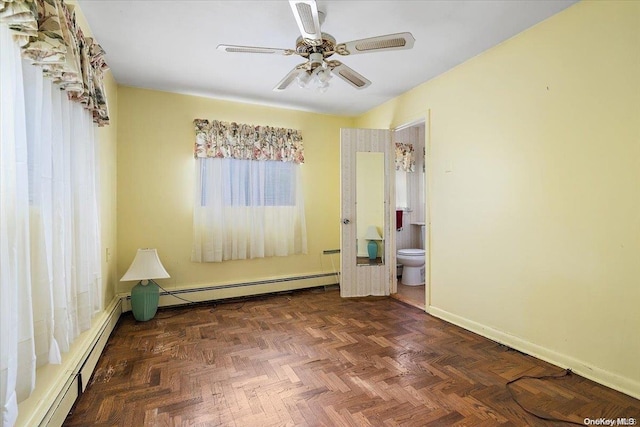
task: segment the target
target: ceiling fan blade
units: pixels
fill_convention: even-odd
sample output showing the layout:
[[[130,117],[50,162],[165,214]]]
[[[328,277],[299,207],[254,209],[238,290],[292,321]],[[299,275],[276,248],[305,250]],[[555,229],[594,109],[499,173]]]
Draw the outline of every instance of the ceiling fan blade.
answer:
[[[274,87],[273,91],[281,91],[286,89],[292,82],[296,80],[296,77],[302,72],[306,72],[303,67],[305,65],[304,63],[298,65],[293,69]]]
[[[317,6],[315,0],[289,0],[290,5],[299,28],[303,39],[321,41],[322,37],[320,25],[320,18]]]
[[[368,87],[372,83],[363,76],[344,64],[338,61],[330,61],[334,64],[338,64],[332,68],[332,72],[339,77],[357,89],[362,89]]]
[[[413,47],[415,40],[411,33],[407,32],[399,33],[385,35],[364,39],[356,40],[338,44],[335,49],[338,54],[344,55],[357,54],[369,52],[394,50],[409,49]]]
[[[287,55],[291,55],[295,53],[295,51],[288,49],[271,48],[263,47],[242,46],[236,45],[227,45],[221,44],[217,46],[218,50],[226,52],[235,53],[253,53],[268,54]]]

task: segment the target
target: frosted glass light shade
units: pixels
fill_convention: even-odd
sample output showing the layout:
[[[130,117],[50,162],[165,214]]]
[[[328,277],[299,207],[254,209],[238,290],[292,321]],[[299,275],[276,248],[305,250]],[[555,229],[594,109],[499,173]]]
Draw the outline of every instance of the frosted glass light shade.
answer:
[[[364,237],[364,239],[369,240],[382,240],[381,236],[378,232],[376,226],[372,225],[368,227]]]
[[[160,260],[156,249],[143,248],[138,250],[134,259],[131,265],[120,281],[129,281],[155,279],[169,278],[170,276],[163,266]]]

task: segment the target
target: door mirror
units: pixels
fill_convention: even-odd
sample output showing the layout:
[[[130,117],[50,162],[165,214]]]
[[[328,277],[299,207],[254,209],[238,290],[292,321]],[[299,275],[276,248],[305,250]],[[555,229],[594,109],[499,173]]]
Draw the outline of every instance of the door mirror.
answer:
[[[383,152],[356,152],[356,230],[357,242],[356,261],[357,265],[373,265],[384,264],[384,255],[385,206],[385,165]]]

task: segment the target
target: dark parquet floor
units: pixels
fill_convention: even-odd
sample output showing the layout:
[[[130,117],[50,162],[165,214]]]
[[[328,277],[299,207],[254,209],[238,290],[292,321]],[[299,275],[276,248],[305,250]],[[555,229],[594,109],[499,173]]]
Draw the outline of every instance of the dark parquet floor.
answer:
[[[524,375],[534,376],[563,374],[563,370],[427,315],[420,310],[390,298],[341,299],[337,290],[314,289],[232,302],[160,310],[152,321],[137,323],[129,313],[123,315],[108,342],[89,385],[65,421],[65,426],[498,426],[546,426],[567,424],[538,419],[524,411],[511,397],[505,383]],[[512,391],[522,404],[543,416],[566,419],[582,425],[584,418],[640,418],[640,401],[573,374],[555,380],[523,380],[513,384]]]

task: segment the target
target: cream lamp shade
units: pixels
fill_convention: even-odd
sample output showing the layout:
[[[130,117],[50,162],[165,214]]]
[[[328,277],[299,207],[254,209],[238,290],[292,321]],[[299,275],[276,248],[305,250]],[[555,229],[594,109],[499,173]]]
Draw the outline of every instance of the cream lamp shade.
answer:
[[[365,234],[364,239],[369,240],[382,240],[381,236],[378,232],[376,226],[370,225],[367,229],[366,233]]]
[[[150,279],[156,279],[169,278],[170,276],[163,266],[160,260],[156,249],[142,248],[137,250],[136,256],[129,268],[120,281],[137,281],[137,280],[146,282]]]

